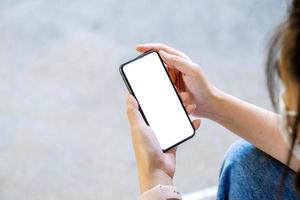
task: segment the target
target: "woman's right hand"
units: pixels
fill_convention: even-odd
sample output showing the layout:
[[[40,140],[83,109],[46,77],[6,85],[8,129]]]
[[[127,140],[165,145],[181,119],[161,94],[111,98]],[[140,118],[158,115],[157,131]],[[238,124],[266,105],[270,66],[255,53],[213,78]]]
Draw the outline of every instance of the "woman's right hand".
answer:
[[[188,56],[181,52],[163,44],[142,44],[136,46],[136,50],[143,53],[149,50],[154,50],[158,51],[162,59],[166,65],[167,69],[172,81],[180,95],[183,102],[187,110],[196,110],[192,114],[198,117],[206,117],[213,103],[213,99],[218,90],[215,87],[211,85],[202,72],[197,64],[193,62]]]

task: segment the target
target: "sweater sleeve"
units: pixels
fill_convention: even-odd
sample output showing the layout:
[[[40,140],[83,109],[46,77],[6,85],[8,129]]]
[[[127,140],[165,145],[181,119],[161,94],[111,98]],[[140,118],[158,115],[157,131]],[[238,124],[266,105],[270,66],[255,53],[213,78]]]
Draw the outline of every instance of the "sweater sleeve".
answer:
[[[178,192],[174,186],[162,185],[158,185],[153,188],[145,192],[139,196],[138,200],[182,200],[180,193]]]

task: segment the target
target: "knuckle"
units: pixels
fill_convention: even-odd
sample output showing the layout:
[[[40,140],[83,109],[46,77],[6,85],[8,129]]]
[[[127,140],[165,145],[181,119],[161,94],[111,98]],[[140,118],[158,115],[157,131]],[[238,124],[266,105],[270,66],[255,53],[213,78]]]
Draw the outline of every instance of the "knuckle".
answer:
[[[197,63],[191,62],[193,67],[195,68],[199,68],[199,65]]]
[[[185,59],[190,61],[192,60],[188,57],[190,56],[188,56],[184,53],[181,53],[183,58],[185,58]]]
[[[182,58],[178,56],[173,55],[172,57],[173,61],[178,62],[182,62]]]
[[[193,72],[197,72],[199,70],[200,66],[197,64],[193,62],[191,62],[191,68],[195,71]]]
[[[132,113],[133,112],[133,108],[131,106],[127,106],[127,107],[126,111],[128,115]]]
[[[133,126],[131,128],[136,131],[141,132],[142,131],[139,125],[140,124],[135,123],[131,125]]]
[[[165,46],[165,44],[161,43],[157,43],[157,46],[161,48],[164,48]]]

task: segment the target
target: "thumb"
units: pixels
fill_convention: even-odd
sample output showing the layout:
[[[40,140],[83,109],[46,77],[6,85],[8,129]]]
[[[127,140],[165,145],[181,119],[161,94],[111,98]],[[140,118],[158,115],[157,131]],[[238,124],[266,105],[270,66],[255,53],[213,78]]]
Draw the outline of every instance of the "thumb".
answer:
[[[145,125],[145,122],[138,108],[139,108],[139,106],[136,100],[132,95],[128,93],[126,98],[127,114],[128,120],[131,127],[133,127]]]

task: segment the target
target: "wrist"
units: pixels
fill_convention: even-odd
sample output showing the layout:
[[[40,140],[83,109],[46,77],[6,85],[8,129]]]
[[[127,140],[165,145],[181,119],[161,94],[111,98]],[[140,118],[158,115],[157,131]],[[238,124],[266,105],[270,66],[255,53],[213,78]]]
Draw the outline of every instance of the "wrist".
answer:
[[[205,104],[200,107],[202,107],[201,112],[201,117],[208,118],[206,119],[214,120],[215,116],[220,112],[218,112],[222,106],[221,106],[223,101],[224,101],[225,94],[217,88],[216,87],[212,87],[207,98],[206,103],[203,103]]]
[[[160,184],[165,185],[173,185],[173,181],[172,177],[171,177],[161,170],[159,169],[156,170],[150,173],[144,173],[139,175],[140,189],[141,193],[143,193],[147,191]]]

